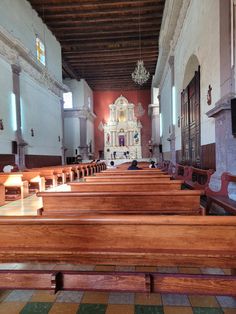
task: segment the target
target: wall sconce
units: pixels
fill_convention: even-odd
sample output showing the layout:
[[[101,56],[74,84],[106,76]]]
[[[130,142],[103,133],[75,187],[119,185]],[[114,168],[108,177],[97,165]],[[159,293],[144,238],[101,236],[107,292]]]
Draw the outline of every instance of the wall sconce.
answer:
[[[35,129],[31,128],[31,136],[34,137],[34,130]]]
[[[1,118],[0,121],[0,130],[4,130],[3,120]]]
[[[58,136],[58,142],[62,141],[61,140],[60,136]]]

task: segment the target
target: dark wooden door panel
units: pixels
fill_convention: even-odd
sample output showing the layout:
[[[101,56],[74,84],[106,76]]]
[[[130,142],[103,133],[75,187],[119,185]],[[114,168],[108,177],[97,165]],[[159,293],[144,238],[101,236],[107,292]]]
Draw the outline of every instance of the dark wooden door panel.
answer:
[[[187,87],[183,91],[181,95],[181,126],[182,148],[182,162],[192,165],[193,164],[195,165],[200,163],[200,69],[199,69]]]

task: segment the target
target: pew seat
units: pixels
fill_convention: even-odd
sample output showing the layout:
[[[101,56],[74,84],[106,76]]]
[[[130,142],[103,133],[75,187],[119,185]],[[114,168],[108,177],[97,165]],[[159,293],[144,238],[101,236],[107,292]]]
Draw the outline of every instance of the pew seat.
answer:
[[[169,175],[162,175],[156,174],[158,175],[129,175],[115,176],[109,175],[111,176],[94,176],[86,177],[85,181],[88,182],[94,182],[98,181],[103,182],[120,182],[118,181],[125,182],[135,180],[136,182],[147,181],[147,180],[150,182],[155,182],[161,179],[162,180],[170,181],[171,176]]]
[[[0,270],[0,288],[9,289],[17,288],[24,289],[50,289],[54,291],[63,290],[88,290],[144,292],[149,293],[180,293],[216,295],[231,295],[236,296],[236,278],[235,274],[236,262],[236,217],[151,216],[119,215],[83,215],[76,217],[2,217],[0,221],[0,262],[31,262],[96,264],[109,265],[123,265],[191,267],[219,267],[232,269],[232,275],[225,275],[163,274],[152,272],[99,272],[95,271],[78,272],[74,271],[52,270],[33,271],[25,270]]]
[[[23,173],[19,172],[13,172],[11,173],[0,173],[0,184],[3,184],[5,187],[5,199],[11,201],[11,200],[15,200],[21,198],[27,197],[29,194],[28,182],[24,180],[23,179]]]
[[[96,212],[109,213],[132,213],[155,214],[162,214],[166,213],[171,214],[186,214],[195,215],[204,214],[204,210],[200,206],[200,191],[181,190],[177,191],[133,192],[82,192],[46,192],[36,193],[43,198],[43,208],[42,215],[49,215],[59,214],[70,215],[74,215],[87,212],[92,213]]]
[[[180,190],[183,183],[183,181],[179,180],[160,180],[153,182],[145,181],[137,182],[137,180],[130,181],[125,183],[121,182],[114,182],[116,183],[110,182],[75,182],[69,183],[70,188],[71,186],[71,191],[86,192],[110,192],[114,191],[119,192],[138,192],[136,191],[145,192],[150,192],[172,190]]]

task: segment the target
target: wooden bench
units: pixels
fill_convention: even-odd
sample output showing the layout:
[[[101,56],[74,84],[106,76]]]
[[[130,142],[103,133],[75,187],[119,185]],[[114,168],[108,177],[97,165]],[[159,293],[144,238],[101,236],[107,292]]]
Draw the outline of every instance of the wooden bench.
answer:
[[[28,181],[29,191],[37,192],[40,191],[40,192],[45,190],[45,178],[40,176],[40,172],[39,171],[35,171],[31,170],[32,171],[24,171],[22,172],[23,176],[23,181]]]
[[[119,215],[90,215],[78,217],[2,217],[0,221],[0,262],[12,263],[21,262],[37,263],[41,262],[54,263],[68,263],[114,265],[122,265],[131,266],[135,265],[185,267],[219,267],[232,269],[232,275],[158,273],[149,271],[139,272],[129,272],[69,271],[63,270],[63,266],[57,270],[4,270],[0,270],[0,289],[45,289],[54,291],[63,290],[123,291],[153,293],[170,293],[220,295],[236,296],[236,276],[234,275],[236,266],[236,217],[151,216]]]
[[[164,175],[166,174],[162,172],[158,169],[153,169],[147,170],[149,169],[143,170],[116,170],[111,170],[107,169],[109,170],[103,171],[101,172],[96,174],[96,176],[113,176],[133,175],[157,175],[159,176]]]
[[[229,198],[228,191],[228,187],[230,183],[230,182],[235,183],[236,183],[236,176],[226,172],[224,172],[221,176],[221,189],[218,191],[214,191],[209,188],[211,187],[206,187],[207,203],[206,210],[209,214],[209,212],[213,204],[214,203],[218,205],[224,209],[227,212],[233,215],[236,215],[236,201],[233,200]]]
[[[145,181],[139,182],[135,179],[129,183],[118,182],[114,183],[104,182],[75,182],[69,183],[70,188],[71,186],[71,191],[88,192],[109,192],[113,191],[120,192],[135,192],[139,191],[143,192],[147,191],[161,191],[176,190],[180,190],[183,183],[183,181],[179,180],[171,180],[169,181],[165,180],[161,180],[154,182]]]
[[[2,184],[0,184],[0,206],[6,205],[5,204],[5,186]]]
[[[120,176],[96,176],[86,177],[86,182],[120,182],[118,181],[125,182],[132,181],[134,178],[136,182],[146,181],[153,182],[160,180],[170,181],[171,176],[167,175],[127,175],[124,175]]]
[[[191,189],[195,189],[200,190],[205,194],[205,190],[207,186],[208,187],[210,181],[211,175],[215,172],[213,169],[205,170],[197,168],[192,167],[188,167],[187,172],[187,176],[184,177],[184,183],[187,187]]]
[[[175,171],[174,179],[175,177],[175,179],[186,180],[184,179],[188,177],[188,166],[185,166],[180,164],[176,164]]]
[[[49,186],[54,188],[55,187],[58,185],[57,176],[57,175],[54,170],[54,168],[46,168],[41,167],[43,168],[37,168],[27,169],[24,171],[38,171],[40,174],[40,176],[45,178],[45,183],[46,187],[50,187]]]
[[[0,173],[0,184],[4,185],[5,187],[5,199],[10,201],[14,200],[28,196],[29,193],[28,182],[23,180],[23,174],[20,172],[14,172],[10,173]]]
[[[181,214],[204,214],[204,210],[200,208],[200,192],[198,191],[183,190],[183,191],[138,192],[86,192],[46,192],[36,193],[43,198],[43,208],[42,215],[48,215],[61,214],[70,215],[74,215],[86,212],[104,212],[108,213],[112,212],[125,213],[143,213],[162,214],[166,213]]]

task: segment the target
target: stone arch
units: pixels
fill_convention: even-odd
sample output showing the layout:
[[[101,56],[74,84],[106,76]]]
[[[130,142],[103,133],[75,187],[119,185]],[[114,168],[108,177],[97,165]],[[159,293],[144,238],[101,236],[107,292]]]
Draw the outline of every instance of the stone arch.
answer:
[[[191,55],[186,65],[184,75],[182,90],[183,88],[184,90],[194,76],[196,71],[198,71],[198,68],[200,64],[198,59],[196,55],[192,54],[194,55]]]

